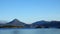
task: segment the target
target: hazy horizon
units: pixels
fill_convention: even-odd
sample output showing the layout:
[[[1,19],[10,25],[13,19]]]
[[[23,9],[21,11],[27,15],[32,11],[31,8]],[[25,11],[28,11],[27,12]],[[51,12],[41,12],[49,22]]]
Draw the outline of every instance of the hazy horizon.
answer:
[[[17,19],[23,22],[28,23],[32,23],[40,20],[44,20],[48,21],[55,20],[60,21],[60,0],[0,0],[0,20],[12,21],[12,20],[16,18]]]

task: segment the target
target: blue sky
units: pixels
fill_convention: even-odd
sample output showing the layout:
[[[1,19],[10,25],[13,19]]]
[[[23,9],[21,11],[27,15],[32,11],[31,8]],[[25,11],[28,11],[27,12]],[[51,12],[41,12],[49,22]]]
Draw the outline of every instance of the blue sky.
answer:
[[[28,24],[31,23],[41,20],[45,20],[49,21],[54,20],[60,20],[60,0],[0,0],[0,20],[12,21],[12,20],[16,18],[23,22],[28,23]]]

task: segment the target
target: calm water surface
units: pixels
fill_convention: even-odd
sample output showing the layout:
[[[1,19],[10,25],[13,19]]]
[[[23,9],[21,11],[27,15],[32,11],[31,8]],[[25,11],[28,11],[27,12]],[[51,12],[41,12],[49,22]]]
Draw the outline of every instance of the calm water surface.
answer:
[[[0,34],[60,34],[60,29],[54,29],[50,28],[52,29],[0,29]]]

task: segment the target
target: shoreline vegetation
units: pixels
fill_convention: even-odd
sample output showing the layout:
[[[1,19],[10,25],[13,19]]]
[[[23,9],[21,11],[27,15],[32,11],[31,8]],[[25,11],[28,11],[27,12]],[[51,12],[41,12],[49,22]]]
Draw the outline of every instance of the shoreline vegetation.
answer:
[[[18,20],[19,19],[14,19],[14,20],[8,23],[4,24],[0,24],[0,28],[60,28],[60,21],[43,21],[45,20],[35,22],[31,24],[26,24]]]

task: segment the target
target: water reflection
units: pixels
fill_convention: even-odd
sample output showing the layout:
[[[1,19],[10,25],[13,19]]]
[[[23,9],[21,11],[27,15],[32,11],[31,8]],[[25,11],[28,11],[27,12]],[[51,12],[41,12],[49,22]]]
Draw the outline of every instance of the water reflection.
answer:
[[[15,30],[14,29],[13,34],[19,34],[19,30]]]
[[[60,34],[60,29],[0,29],[0,34]]]

